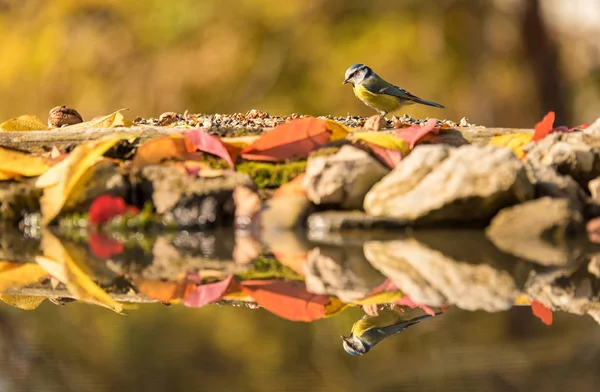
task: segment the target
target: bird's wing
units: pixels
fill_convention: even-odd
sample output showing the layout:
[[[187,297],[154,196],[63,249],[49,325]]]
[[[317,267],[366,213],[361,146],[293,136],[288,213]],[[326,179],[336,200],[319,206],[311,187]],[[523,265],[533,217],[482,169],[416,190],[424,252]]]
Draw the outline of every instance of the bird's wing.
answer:
[[[395,96],[403,99],[412,100],[420,100],[420,98],[401,88],[393,85],[389,85],[380,89],[379,93],[383,93],[389,95]]]
[[[413,325],[417,324],[421,321],[432,317],[434,317],[430,315],[424,315],[407,320],[401,321],[395,324],[383,327],[373,329],[378,332],[383,334],[390,335],[400,332],[405,329]]]

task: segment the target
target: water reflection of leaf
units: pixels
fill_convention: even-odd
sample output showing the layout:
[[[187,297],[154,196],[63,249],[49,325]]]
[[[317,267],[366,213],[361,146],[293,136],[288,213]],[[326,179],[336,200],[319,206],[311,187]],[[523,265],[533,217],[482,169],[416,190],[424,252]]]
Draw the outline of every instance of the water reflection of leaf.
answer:
[[[237,282],[233,278],[235,277],[231,274],[224,279],[218,282],[200,285],[196,286],[185,298],[184,305],[190,307],[200,307],[217,301],[225,295],[230,290],[239,290]]]
[[[14,264],[0,260],[0,292],[4,292],[5,290],[19,288],[31,284],[36,283],[48,276],[48,272],[46,271],[38,265],[33,263],[20,264]]]
[[[134,278],[133,283],[140,293],[152,299],[165,302],[170,302],[176,300],[180,300],[187,297],[192,290],[194,290],[195,285],[190,283],[186,279],[174,282],[167,282],[155,279]]]
[[[308,322],[320,319],[326,316],[326,307],[331,304],[331,297],[312,294],[307,291],[303,282],[288,282],[277,280],[265,280],[263,281],[245,281],[241,283],[242,290],[252,297],[256,302],[270,312],[280,317],[293,321],[301,321]]]
[[[541,320],[544,324],[548,325],[552,325],[553,321],[553,317],[552,310],[550,309],[540,302],[536,301],[531,301],[531,307],[533,314]]]
[[[77,299],[87,302],[103,306],[113,310],[118,313],[122,312],[123,306],[111,297],[93,281],[92,277],[88,274],[89,268],[84,265],[84,261],[77,257],[74,258],[54,235],[46,229],[43,234],[41,245],[43,256],[36,256],[36,261],[51,274],[65,285],[70,293]]]
[[[0,295],[0,300],[11,306],[24,310],[34,310],[47,298],[39,296],[15,295]]]

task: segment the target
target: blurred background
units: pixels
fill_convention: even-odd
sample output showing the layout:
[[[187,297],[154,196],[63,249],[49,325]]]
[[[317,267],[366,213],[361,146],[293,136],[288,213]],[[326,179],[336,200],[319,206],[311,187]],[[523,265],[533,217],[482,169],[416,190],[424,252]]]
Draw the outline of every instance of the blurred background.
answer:
[[[369,0],[235,0],[177,0],[0,0],[0,120],[31,112],[44,120],[50,108],[64,104],[78,109],[86,120],[127,106],[130,116],[156,116],[165,111],[200,113],[239,113],[254,108],[278,115],[296,112],[315,115],[372,115],[371,111],[354,98],[350,87],[341,85],[346,68],[355,63],[367,63],[385,78],[415,94],[445,104],[446,110],[412,106],[405,111],[416,117],[433,116],[457,121],[464,116],[475,123],[491,126],[532,127],[548,109],[557,112],[557,124],[574,125],[591,122],[600,116],[600,2],[596,0]]]

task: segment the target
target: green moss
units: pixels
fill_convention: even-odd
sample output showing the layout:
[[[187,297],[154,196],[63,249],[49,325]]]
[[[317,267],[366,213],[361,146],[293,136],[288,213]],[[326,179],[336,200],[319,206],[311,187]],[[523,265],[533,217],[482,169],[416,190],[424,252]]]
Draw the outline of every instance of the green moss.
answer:
[[[244,161],[236,166],[237,172],[248,174],[260,189],[269,188],[276,188],[292,180],[305,171],[306,165],[306,161],[300,161],[281,163],[271,163]]]
[[[281,264],[274,256],[262,255],[252,263],[252,270],[238,274],[239,277],[244,280],[255,279],[275,279],[275,278],[291,280],[298,280],[302,281],[305,279],[290,268]]]
[[[310,157],[327,156],[333,155],[337,153],[340,149],[342,147],[335,146],[337,147],[327,147],[318,149],[312,152],[311,151]]]

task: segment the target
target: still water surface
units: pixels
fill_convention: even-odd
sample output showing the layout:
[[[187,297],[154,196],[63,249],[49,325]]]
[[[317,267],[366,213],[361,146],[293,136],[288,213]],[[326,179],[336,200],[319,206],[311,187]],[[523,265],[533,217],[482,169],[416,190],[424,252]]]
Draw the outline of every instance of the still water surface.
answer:
[[[363,357],[349,357],[342,349],[339,335],[348,333],[352,323],[362,314],[357,310],[308,324],[283,320],[262,310],[214,306],[195,309],[148,304],[124,317],[98,307],[75,303],[60,307],[45,302],[36,311],[27,312],[1,307],[1,327],[0,378],[3,391],[250,391],[535,391],[596,390],[600,384],[600,328],[591,318],[558,313],[552,326],[545,326],[525,307],[499,313],[469,312],[454,309],[391,338]]]
[[[358,306],[310,323],[289,321],[263,309],[215,305],[193,308],[177,304],[143,303],[125,315],[77,301],[59,307],[45,300],[36,310],[25,311],[0,303],[0,391],[62,391],[376,391],[594,391],[600,388],[600,327],[593,318],[557,311],[550,327],[533,316],[531,306],[520,306],[497,312],[469,311],[453,306],[443,314],[424,321],[386,340],[361,357],[352,357],[343,350],[340,335],[348,335],[353,324],[365,314]],[[434,274],[462,278],[447,284],[470,298],[465,305],[498,306],[495,298],[504,295],[499,281],[511,277],[521,289],[526,279],[535,281],[562,271],[569,277],[548,281],[548,293],[570,284],[580,288],[585,281],[596,291],[598,279],[588,271],[583,259],[572,268],[542,266],[512,258],[485,241],[481,234],[454,231],[446,235],[440,232],[394,240],[377,258],[373,247],[356,240],[297,240],[306,243],[312,270],[320,268],[324,280],[327,266],[340,266],[342,272],[328,284],[339,284],[341,294],[361,288],[360,278],[374,275],[376,265],[387,277],[402,283],[409,276],[420,279],[405,263],[410,255],[393,253],[410,250],[418,258],[410,264],[440,291],[449,294]],[[99,260],[92,247],[66,239],[50,247],[42,242],[43,253],[49,255],[60,246],[64,248],[79,265],[106,279],[107,273],[148,274],[165,279],[174,272],[163,268],[165,260],[189,272],[208,260],[212,269],[222,266],[236,269],[248,265],[248,250],[240,257],[235,248],[256,249],[233,235],[231,243],[199,237],[204,249],[200,259],[190,253],[193,236],[154,239],[149,252],[125,247],[107,263]],[[11,259],[13,269],[25,262],[27,252],[3,242],[3,258]],[[472,287],[461,287],[467,278],[486,276],[490,282],[472,280]],[[277,268],[277,273],[287,280],[291,273]],[[172,247],[178,248],[177,259],[170,258]],[[206,251],[208,243],[220,245],[211,252]],[[143,254],[148,255],[143,265],[139,263]],[[385,275],[373,280],[376,286]],[[586,254],[578,248],[577,255]]]

